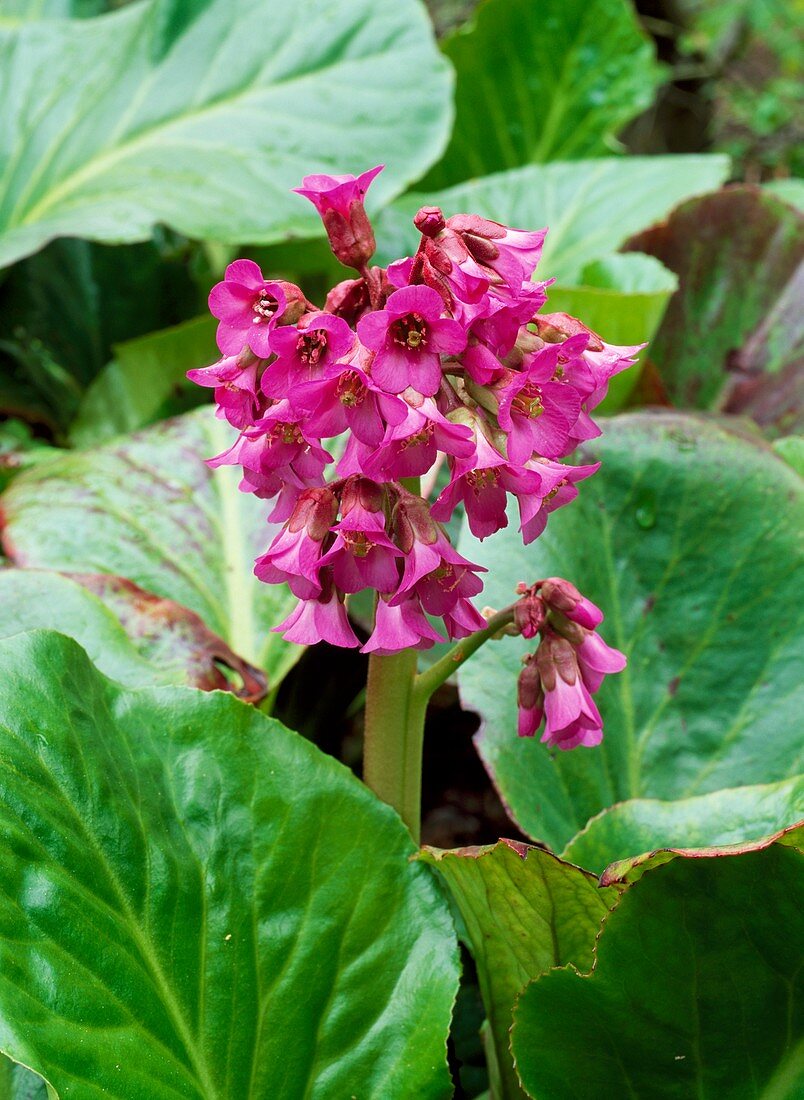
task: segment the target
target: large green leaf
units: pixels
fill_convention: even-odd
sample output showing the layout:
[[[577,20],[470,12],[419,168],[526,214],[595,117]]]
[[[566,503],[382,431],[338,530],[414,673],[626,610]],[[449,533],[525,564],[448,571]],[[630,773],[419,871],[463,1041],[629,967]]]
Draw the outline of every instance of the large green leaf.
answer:
[[[801,851],[778,844],[756,852],[712,858],[678,858],[649,870],[624,895],[607,919],[596,949],[595,970],[584,976],[569,968],[540,977],[522,994],[515,1015],[512,1044],[519,1074],[530,1096],[555,1100],[592,1096],[597,1100],[621,1100],[622,1096],[671,1098],[795,1100],[804,1091],[804,970],[801,966],[801,944],[804,937],[804,858]]]
[[[484,0],[472,23],[454,32],[441,46],[455,67],[457,76],[455,127],[445,156],[426,177],[425,186],[444,187],[475,177],[536,162],[572,159],[615,151],[617,134],[625,124],[649,106],[661,75],[650,39],[641,31],[629,0],[562,0],[539,4],[529,0]]]
[[[764,372],[779,373],[787,366],[804,364],[804,327],[802,301],[804,290],[804,216],[776,197],[757,187],[734,187],[684,203],[666,221],[629,240],[627,248],[654,255],[679,276],[679,289],[671,301],[650,352],[672,401],[681,407],[720,408],[728,404],[736,388]]]
[[[457,950],[449,912],[430,870],[409,861],[415,848],[397,816],[339,764],[299,736],[229,696],[175,688],[125,690],[97,673],[75,641],[47,632],[36,632],[0,643],[0,817],[5,845],[0,877],[0,1048],[47,1078],[61,1096],[207,1100],[277,1097],[445,1097],[449,1090],[445,1043],[457,981]]]
[[[448,64],[438,53],[423,8],[411,0],[150,0],[89,20],[31,22],[0,29],[0,100],[2,112],[0,159],[6,166],[0,181],[0,267],[30,253],[54,237],[68,235],[112,242],[144,240],[159,221],[189,236],[231,242],[270,242],[290,235],[313,236],[322,231],[310,204],[288,192],[307,172],[356,171],[385,160],[389,164],[372,197],[387,200],[420,174],[443,149],[450,117]]]
[[[436,867],[445,879],[462,916],[474,956],[494,1047],[489,1053],[501,1085],[500,1097],[511,1098],[522,1096],[510,1053],[509,1038],[515,998],[527,982],[549,969],[572,963],[580,969],[591,969],[594,943],[602,920],[618,895],[615,889],[600,889],[594,877],[540,849],[504,840],[493,846],[452,850],[424,849],[420,858]]]
[[[380,216],[378,235],[383,259],[392,260],[416,250],[419,236],[411,220],[421,205],[440,204],[447,216],[465,212],[476,213],[519,228],[532,229],[549,227],[538,274],[541,278],[554,277],[561,283],[574,284],[585,265],[608,255],[634,233],[666,215],[679,201],[720,186],[729,173],[729,158],[715,155],[611,158],[531,166],[500,173],[461,184],[441,192],[412,192],[399,199]]]
[[[551,516],[545,534],[526,549],[513,525],[481,545],[463,535],[462,552],[490,569],[484,599],[498,608],[511,602],[516,582],[554,575],[566,576],[605,611],[602,637],[628,654],[628,669],[607,679],[598,697],[606,731],[602,747],[554,754],[538,741],[516,736],[516,683],[521,655],[534,645],[519,638],[488,644],[458,671],[464,705],[480,713],[485,722],[476,742],[512,814],[526,832],[560,850],[589,818],[615,803],[632,798],[683,799],[728,787],[773,782],[802,772],[802,744],[794,735],[804,703],[799,663],[804,607],[804,578],[800,569],[804,511],[803,480],[764,444],[699,417],[660,413],[622,416],[603,422],[603,438],[585,447],[584,457],[602,459],[602,470],[580,487],[580,498]]]
[[[637,854],[665,847],[686,849],[742,843],[772,835],[804,818],[804,776],[799,775],[777,783],[729,788],[692,798],[667,803],[654,799],[637,799],[617,804],[591,819],[586,828],[573,839],[563,853],[563,858],[600,873],[610,864]]]
[[[184,684],[208,690],[232,690],[250,701],[259,701],[266,693],[265,677],[247,664],[204,625],[198,616],[172,601],[148,593],[122,578],[97,574],[68,576],[51,571],[9,569],[0,570],[0,638],[35,629],[53,629],[77,640],[104,674],[131,687],[158,684]],[[230,679],[220,669],[227,668]]]
[[[14,564],[79,573],[107,573],[127,578],[148,591],[173,600],[194,612],[242,658],[266,670],[272,687],[283,677],[302,651],[271,631],[296,603],[286,586],[261,584],[252,574],[253,560],[270,542],[271,529],[265,520],[267,505],[237,490],[238,472],[229,466],[212,472],[203,460],[225,449],[231,441],[230,429],[205,408],[95,450],[65,455],[18,476],[2,499],[5,551]]]

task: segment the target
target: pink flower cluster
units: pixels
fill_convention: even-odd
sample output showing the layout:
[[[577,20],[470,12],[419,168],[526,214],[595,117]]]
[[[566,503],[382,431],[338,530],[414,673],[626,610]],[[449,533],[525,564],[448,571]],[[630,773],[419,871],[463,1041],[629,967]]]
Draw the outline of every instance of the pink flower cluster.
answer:
[[[427,648],[444,638],[434,623],[440,621],[448,638],[459,640],[485,624],[471,600],[482,591],[481,569],[456,552],[442,526],[462,503],[472,532],[482,539],[507,526],[509,499],[515,499],[523,541],[530,542],[543,531],[549,513],[577,496],[577,483],[595,472],[597,465],[570,466],[559,461],[599,432],[589,415],[604,397],[611,377],[631,364],[635,349],[607,345],[594,333],[566,314],[541,314],[547,284],[531,282],[545,233],[515,230],[472,214],[445,218],[438,207],[421,209],[414,220],[422,236],[417,254],[383,268],[367,266],[376,246],[362,200],[377,168],[356,177],[310,176],[298,191],[317,206],[336,257],[359,273],[335,286],[319,309],[292,283],[266,279],[252,260],[234,261],[209,296],[223,359],[188,375],[199,385],[214,387],[218,413],[241,433],[231,448],[209,462],[242,467],[242,490],[275,501],[270,518],[285,525],[255,565],[256,576],[269,583],[287,582],[300,604],[277,629],[293,642],[359,646],[345,610],[345,597],[367,587],[377,593],[375,625],[362,651],[386,654],[410,647]],[[432,504],[420,496],[418,479],[446,462],[447,483]]]
[[[602,738],[602,719],[592,696],[598,690],[607,674],[621,672],[627,660],[621,652],[607,645],[595,631],[603,619],[602,611],[566,580],[555,577],[517,588],[521,596],[514,609],[515,624],[522,636],[532,638],[539,634],[540,640],[536,652],[525,657],[518,684],[519,736],[533,736],[544,720],[545,729],[541,740],[563,750],[599,744]]]

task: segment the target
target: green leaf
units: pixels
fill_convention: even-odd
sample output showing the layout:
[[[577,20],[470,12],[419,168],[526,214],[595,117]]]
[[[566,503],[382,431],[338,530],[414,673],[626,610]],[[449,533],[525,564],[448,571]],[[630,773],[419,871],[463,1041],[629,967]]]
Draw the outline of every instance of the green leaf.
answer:
[[[594,877],[542,850],[503,840],[492,846],[445,851],[425,848],[419,858],[435,866],[443,876],[463,918],[476,965],[494,1047],[494,1060],[498,1067],[502,1084],[501,1098],[522,1097],[509,1049],[509,1035],[515,998],[528,981],[551,968],[572,963],[583,970],[592,966],[593,946],[603,918],[616,899],[617,890],[600,890]]]
[[[769,191],[776,196],[802,212],[804,212],[804,180],[797,178],[770,180],[763,185],[765,190]]]
[[[620,255],[616,254],[587,265],[581,273],[578,286],[553,286],[548,289],[547,311],[564,312],[579,318],[594,331],[604,333],[607,343],[626,345],[649,343],[658,328],[670,298],[677,286],[677,278],[652,257],[635,254]],[[612,379],[608,395],[600,411],[609,414],[619,410],[627,400],[639,377],[639,367],[622,373]],[[638,358],[641,362],[649,352],[643,351]]]
[[[264,585],[253,576],[253,559],[267,547],[273,529],[265,521],[268,505],[238,490],[238,471],[228,466],[213,472],[203,462],[231,445],[230,429],[207,407],[94,450],[69,454],[19,475],[2,498],[5,551],[15,564],[77,573],[106,573],[126,578],[152,593],[174,600],[195,613],[241,657],[267,671],[271,688],[279,682],[303,651],[270,631],[290,612],[296,601],[284,585]]]
[[[626,892],[607,920],[596,950],[595,970],[584,976],[570,969],[546,974],[527,987],[516,1009],[512,1045],[519,1075],[530,1095],[560,1100],[592,1095],[598,1100],[621,1100],[623,1096],[711,1100],[762,1097],[766,1100],[793,1100],[804,1087],[804,994],[800,947],[804,933],[804,861],[801,851],[776,844],[758,852],[714,858],[675,859],[648,872]]]
[[[563,851],[563,858],[600,873],[612,862],[640,853],[663,848],[688,849],[738,844],[769,836],[804,818],[804,775],[772,784],[729,788],[693,798],[667,802],[651,799],[637,799],[617,804],[594,817]]]
[[[315,236],[323,231],[309,203],[287,191],[306,173],[356,171],[386,160],[388,165],[371,196],[386,201],[419,175],[443,149],[450,116],[448,63],[438,54],[423,8],[412,0],[354,0],[323,4],[309,0],[150,0],[95,19],[24,24],[0,30],[0,64],[5,72],[0,157],[7,167],[0,183],[0,267],[31,253],[55,237],[69,235],[116,243],[146,239],[157,221],[190,236],[232,243],[276,241],[292,235]]]
[[[525,167],[467,182],[441,192],[422,191],[406,194],[380,215],[378,238],[383,262],[414,252],[420,238],[411,221],[421,205],[440,204],[446,216],[466,212],[475,213],[519,228],[534,229],[547,226],[549,230],[537,275],[541,278],[554,277],[561,283],[574,284],[585,265],[613,253],[629,236],[667,214],[680,200],[718,187],[729,174],[729,158],[714,155],[608,158]]]
[[[462,28],[443,41],[442,48],[455,67],[457,76],[455,127],[447,151],[425,179],[426,186],[441,188],[475,177],[536,162],[573,159],[615,151],[617,135],[627,122],[649,106],[663,73],[655,62],[652,42],[640,28],[629,0],[568,0],[545,7],[528,0],[484,0],[470,25]]]
[[[683,407],[733,409],[733,402],[747,382],[751,390],[756,376],[766,372],[777,373],[801,360],[804,350],[804,325],[800,303],[804,273],[804,217],[774,196],[755,187],[736,187],[688,201],[674,211],[667,221],[631,239],[626,248],[655,256],[679,276],[679,289],[669,305],[661,327],[651,347],[651,358],[661,372],[663,383],[674,404]]]
[[[47,1086],[42,1079],[23,1066],[15,1064],[0,1054],[0,1097],[4,1100],[48,1100]]]
[[[60,240],[11,269],[0,287],[0,368],[32,386],[58,427],[66,428],[78,407],[85,389],[110,360],[112,345],[170,326],[201,309],[201,302],[179,248],[162,241],[113,248],[76,240]]]
[[[0,905],[0,1048],[49,1079],[60,1096],[203,1100],[309,1096],[444,1097],[449,1089],[445,1043],[457,982],[457,944],[447,906],[428,869],[409,861],[415,848],[397,816],[339,764],[302,738],[227,695],[174,688],[127,690],[100,676],[73,640],[37,631],[0,644],[0,818],[4,837]]]
[[[114,349],[115,358],[93,381],[83,398],[70,429],[70,442],[80,447],[96,445],[114,437],[137,430],[153,422],[166,400],[184,384],[187,370],[213,360],[217,357],[215,342],[215,318],[204,316],[183,323],[177,326],[117,345]]]
[[[804,493],[801,478],[760,441],[703,418],[670,413],[624,415],[602,423],[603,437],[583,447],[583,459],[601,459],[602,470],[580,486],[579,499],[551,515],[545,534],[527,548],[513,525],[480,546],[465,530],[460,545],[465,556],[490,568],[483,600],[498,608],[510,603],[517,582],[555,575],[567,577],[605,612],[601,636],[628,655],[628,669],[605,680],[598,697],[606,728],[601,747],[553,754],[537,740],[516,736],[516,683],[521,655],[535,644],[510,637],[484,647],[458,671],[463,703],[484,718],[477,745],[515,819],[527,833],[560,851],[591,817],[616,803],[633,798],[685,799],[724,788],[774,782],[802,772],[802,746],[791,731],[797,728],[804,699],[796,658],[804,623],[804,578],[799,567],[804,526]]]
[[[123,578],[103,575],[64,574],[11,568],[0,571],[0,638],[35,629],[53,629],[77,640],[104,674],[130,687],[158,684],[184,684],[207,690],[230,690],[251,702],[259,701],[267,694],[265,677],[237,656],[221,639],[206,628],[198,616],[170,600],[152,595]]]
[[[804,436],[792,435],[775,440],[772,446],[774,451],[785,461],[802,476],[804,476]]]

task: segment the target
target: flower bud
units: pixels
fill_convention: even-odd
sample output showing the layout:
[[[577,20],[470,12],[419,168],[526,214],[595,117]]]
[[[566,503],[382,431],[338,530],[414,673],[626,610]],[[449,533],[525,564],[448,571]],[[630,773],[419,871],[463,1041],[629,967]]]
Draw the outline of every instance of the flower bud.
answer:
[[[302,491],[287,524],[288,530],[294,533],[304,529],[310,538],[318,542],[323,541],[335,520],[338,509],[338,502],[334,493],[327,488],[310,488]]]
[[[297,285],[284,281],[279,281],[278,283],[285,295],[285,307],[281,314],[276,318],[277,324],[286,325],[295,325],[310,307],[305,295]]]
[[[535,662],[535,655],[528,655],[523,660],[523,667],[518,678],[517,686],[518,716],[518,736],[533,736],[540,725],[543,717],[544,705],[544,694],[538,669]]]
[[[565,579],[557,577],[545,579],[540,586],[540,593],[545,602],[550,608],[562,613],[567,618],[589,629],[593,629],[603,621],[603,615],[599,608],[581,594],[577,588]]]
[[[546,619],[546,610],[543,602],[538,596],[531,594],[526,594],[514,604],[514,622],[522,636],[529,639],[535,637],[543,627]]]
[[[431,516],[429,505],[420,497],[403,491],[400,495],[393,512],[392,520],[396,544],[406,554],[410,552],[415,542],[420,542],[431,546],[438,540],[439,530],[438,526]]]
[[[441,208],[437,206],[425,206],[418,211],[413,220],[416,227],[425,237],[434,238],[444,229],[446,223]]]

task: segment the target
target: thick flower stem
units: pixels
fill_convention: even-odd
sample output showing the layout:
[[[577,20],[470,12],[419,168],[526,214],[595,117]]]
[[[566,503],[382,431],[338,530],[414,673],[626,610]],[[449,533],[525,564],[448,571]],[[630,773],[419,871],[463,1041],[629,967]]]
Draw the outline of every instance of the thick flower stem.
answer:
[[[411,706],[418,655],[413,649],[386,656],[370,655],[366,699],[363,770],[364,783],[381,799],[395,808],[402,818],[417,844],[420,836],[422,751],[424,727],[424,711],[419,705]]]
[[[493,614],[485,628],[458,642],[448,654],[420,675],[416,676],[417,654],[413,649],[388,656],[371,655],[369,662],[366,702],[363,774],[364,782],[383,800],[395,808],[407,826],[415,842],[419,844],[421,807],[422,753],[425,721],[428,702],[434,691],[452,675],[458,666],[487,641],[513,621],[513,606]]]

